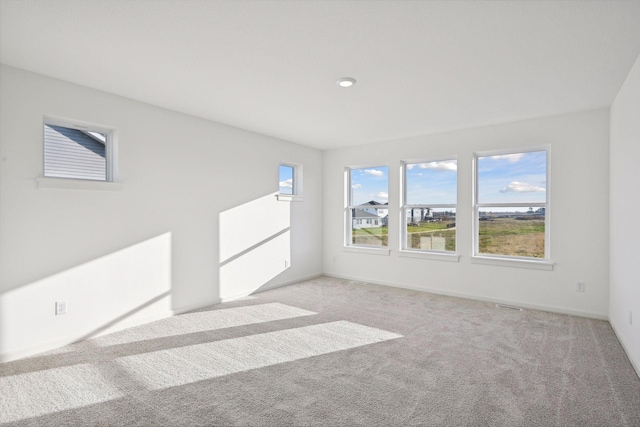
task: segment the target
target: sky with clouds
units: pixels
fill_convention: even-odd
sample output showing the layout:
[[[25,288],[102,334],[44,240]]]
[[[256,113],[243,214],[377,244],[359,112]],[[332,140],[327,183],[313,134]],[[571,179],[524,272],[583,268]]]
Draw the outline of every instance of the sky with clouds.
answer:
[[[293,194],[293,167],[288,166],[284,165],[281,165],[279,171],[279,194]]]
[[[546,203],[546,151],[539,151],[507,155],[478,157],[478,203]]]
[[[375,167],[350,170],[351,178],[352,205],[358,205],[363,204],[373,200],[383,204],[388,202],[388,166]]]
[[[546,151],[531,152],[478,157],[478,190],[480,203],[544,203],[546,199]],[[456,204],[457,194],[457,162],[453,160],[406,164],[407,204],[413,205],[424,204]],[[366,203],[372,200],[382,203],[388,203],[388,166],[351,169],[352,204],[357,205]]]
[[[436,204],[456,204],[457,196],[457,160],[450,160],[448,161],[442,161],[408,164],[406,166],[406,180],[407,204],[412,205],[425,204],[423,205]]]

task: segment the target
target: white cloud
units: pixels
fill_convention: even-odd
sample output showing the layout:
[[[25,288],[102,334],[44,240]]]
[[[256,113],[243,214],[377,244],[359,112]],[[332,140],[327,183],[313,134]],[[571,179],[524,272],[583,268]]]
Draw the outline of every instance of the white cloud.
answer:
[[[499,191],[502,193],[514,192],[518,193],[533,192],[544,192],[546,191],[544,187],[537,186],[532,184],[525,183],[514,181]]]
[[[525,153],[516,153],[514,154],[502,155],[490,156],[490,159],[495,160],[499,160],[503,159],[513,163],[518,161],[523,157]]]
[[[293,179],[291,178],[284,181],[280,181],[279,184],[280,187],[287,188],[293,188]]]
[[[358,189],[362,188],[362,185],[360,184],[353,184],[352,187],[354,189]]]
[[[448,171],[457,171],[457,161],[441,161],[439,162],[435,162],[423,163],[418,166],[422,169],[444,170]]]
[[[384,192],[379,192],[375,194],[370,194],[370,196],[375,197],[382,199],[388,199],[388,193]]]
[[[379,170],[373,169],[367,169],[363,171],[366,174],[379,177],[384,175],[384,172]]]
[[[412,168],[415,167],[415,164],[407,164],[406,166],[408,170],[414,169]]]

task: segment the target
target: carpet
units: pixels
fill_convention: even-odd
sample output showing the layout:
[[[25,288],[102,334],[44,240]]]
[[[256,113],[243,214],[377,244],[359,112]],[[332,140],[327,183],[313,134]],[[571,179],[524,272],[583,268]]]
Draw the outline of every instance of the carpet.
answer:
[[[70,345],[57,350],[0,365],[0,424],[15,426],[192,426],[572,426],[640,426],[640,382],[608,322],[527,309],[520,311],[497,308],[495,304],[325,277],[260,293],[246,299],[225,303]]]

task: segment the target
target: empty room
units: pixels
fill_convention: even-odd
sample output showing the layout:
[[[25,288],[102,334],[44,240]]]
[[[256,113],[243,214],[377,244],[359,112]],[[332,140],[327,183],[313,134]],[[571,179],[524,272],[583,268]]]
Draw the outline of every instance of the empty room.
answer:
[[[0,0],[0,426],[640,426],[640,167],[640,1],[590,1]]]

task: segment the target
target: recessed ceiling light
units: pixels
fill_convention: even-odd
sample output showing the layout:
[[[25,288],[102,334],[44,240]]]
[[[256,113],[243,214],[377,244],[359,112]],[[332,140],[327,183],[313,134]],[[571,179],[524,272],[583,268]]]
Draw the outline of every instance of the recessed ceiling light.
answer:
[[[343,78],[339,78],[336,82],[340,87],[347,88],[353,86],[356,82],[355,78],[345,77]]]

